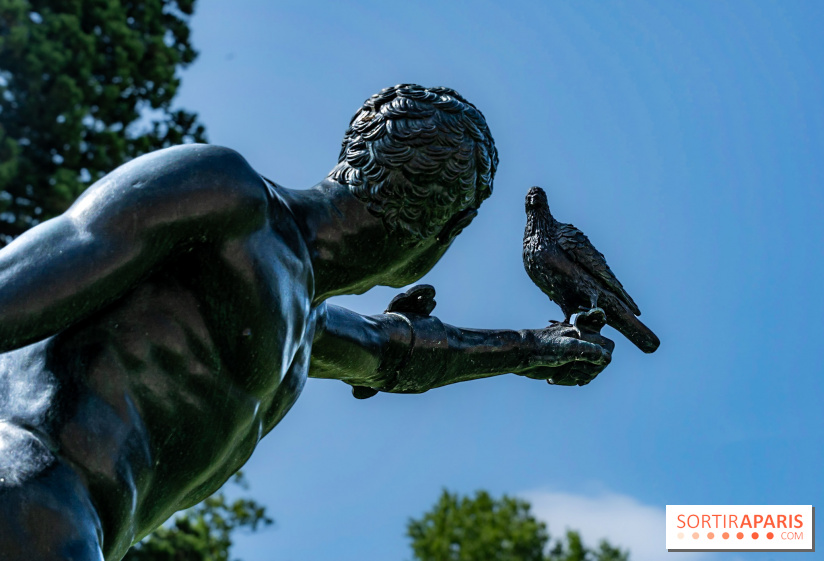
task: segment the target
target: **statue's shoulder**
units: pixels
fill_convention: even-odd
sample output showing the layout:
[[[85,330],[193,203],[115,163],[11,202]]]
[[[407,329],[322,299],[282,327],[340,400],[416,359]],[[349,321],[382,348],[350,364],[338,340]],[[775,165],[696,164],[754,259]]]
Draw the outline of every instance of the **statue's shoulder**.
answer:
[[[139,172],[145,170],[153,175],[162,175],[171,180],[192,181],[199,182],[206,187],[220,185],[230,188],[253,187],[256,191],[265,190],[261,184],[260,176],[240,153],[230,148],[212,144],[184,144],[152,152],[136,158],[121,168],[135,169]]]
[[[100,225],[105,231],[125,228],[148,233],[183,226],[188,230],[223,232],[229,235],[248,232],[262,225],[265,221],[269,199],[265,183],[244,158],[234,150],[220,146],[201,144],[187,144],[151,152],[124,164],[99,180],[83,193],[66,213],[69,218],[84,226]]]
[[[259,174],[239,152],[227,147],[208,144],[186,144],[159,151],[154,154],[167,160],[170,173],[174,174],[179,168],[181,177],[194,186],[199,185],[204,193],[220,193],[246,205],[265,206],[269,199],[267,186]]]

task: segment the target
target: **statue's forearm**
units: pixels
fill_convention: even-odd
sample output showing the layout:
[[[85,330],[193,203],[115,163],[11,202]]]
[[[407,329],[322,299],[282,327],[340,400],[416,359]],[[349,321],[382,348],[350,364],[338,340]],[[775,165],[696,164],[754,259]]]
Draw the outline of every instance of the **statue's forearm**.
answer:
[[[464,329],[441,323],[437,317],[408,316],[415,337],[405,359],[394,368],[392,385],[383,391],[415,393],[458,382],[488,377],[518,371],[525,363],[530,343],[530,331]]]
[[[336,306],[329,306],[314,342],[310,373],[312,377],[340,379],[354,386],[364,386],[383,391],[409,393],[416,393],[452,383],[516,371],[524,364],[526,351],[530,346],[530,331],[524,331],[463,329],[442,323],[436,318],[410,314],[390,313],[366,317]]]

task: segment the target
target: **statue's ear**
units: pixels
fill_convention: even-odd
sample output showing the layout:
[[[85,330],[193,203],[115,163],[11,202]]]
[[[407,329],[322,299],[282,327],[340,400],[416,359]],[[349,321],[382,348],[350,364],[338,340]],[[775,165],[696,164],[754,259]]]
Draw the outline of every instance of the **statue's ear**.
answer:
[[[437,236],[437,241],[444,246],[450,244],[455,237],[462,232],[465,227],[468,226],[478,213],[476,208],[467,208],[453,216],[444,226],[441,231]]]

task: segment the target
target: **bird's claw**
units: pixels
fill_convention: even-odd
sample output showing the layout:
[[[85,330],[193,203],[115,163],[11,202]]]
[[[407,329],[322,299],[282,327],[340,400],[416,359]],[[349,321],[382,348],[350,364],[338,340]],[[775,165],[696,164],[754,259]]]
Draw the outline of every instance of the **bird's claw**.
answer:
[[[579,330],[582,328],[587,331],[599,333],[606,323],[606,315],[603,309],[598,307],[594,308],[588,309],[580,313],[572,315],[572,325]]]

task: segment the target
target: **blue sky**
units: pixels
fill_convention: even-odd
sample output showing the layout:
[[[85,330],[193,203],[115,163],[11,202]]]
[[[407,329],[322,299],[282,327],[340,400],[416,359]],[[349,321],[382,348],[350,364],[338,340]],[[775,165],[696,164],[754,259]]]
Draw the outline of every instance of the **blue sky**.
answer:
[[[528,497],[556,536],[569,524],[582,529],[590,543],[603,536],[632,549],[635,561],[664,557],[663,509],[665,504],[824,504],[822,433],[822,272],[824,148],[824,44],[820,32],[824,4],[813,2],[467,2],[200,1],[191,27],[200,58],[185,74],[179,104],[200,113],[212,142],[239,150],[259,172],[291,188],[309,188],[333,167],[347,122],[366,97],[384,87],[403,82],[454,87],[484,111],[502,158],[492,198],[425,281],[437,287],[437,315],[448,324],[481,328],[536,328],[561,317],[559,309],[531,284],[522,267],[523,197],[532,184],[546,188],[555,216],[581,228],[604,254],[663,342],[658,353],[645,356],[609,327],[604,333],[617,341],[612,365],[584,389],[556,387],[511,375],[447,387],[416,396],[381,394],[367,401],[354,400],[343,382],[311,380],[288,417],[263,440],[245,469],[254,494],[277,520],[276,528],[240,539],[234,553],[245,560],[408,560],[405,522],[430,507],[443,487],[466,494],[480,488]],[[363,313],[379,313],[397,290],[382,289],[336,301]],[[777,559],[780,554],[748,554],[745,559]]]

